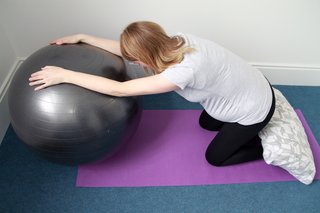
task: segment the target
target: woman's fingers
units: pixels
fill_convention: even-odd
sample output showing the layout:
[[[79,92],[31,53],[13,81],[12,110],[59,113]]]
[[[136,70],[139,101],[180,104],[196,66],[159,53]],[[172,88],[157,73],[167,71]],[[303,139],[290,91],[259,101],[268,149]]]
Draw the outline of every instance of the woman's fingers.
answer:
[[[30,82],[29,85],[32,86],[37,86],[34,90],[37,91],[45,88],[51,85],[44,79],[38,79],[40,80],[35,80]],[[39,84],[41,86],[38,86]]]
[[[42,68],[40,68],[42,69],[31,74],[31,75],[29,78],[29,85],[31,86],[35,86],[40,85],[40,86],[35,88],[35,90],[39,90],[50,86],[58,84],[63,83],[64,80],[63,77],[66,70],[60,67],[52,66],[46,66]]]
[[[35,88],[34,90],[37,91],[45,88],[49,86],[46,84],[42,84],[42,85]]]
[[[62,37],[64,38],[60,38],[50,41],[49,44],[54,44],[61,45],[65,43],[70,43],[67,38],[68,37]]]
[[[43,75],[43,71],[47,70],[48,69],[53,68],[50,66],[46,66],[42,68],[40,68],[42,69],[31,74],[31,77],[35,77],[38,76]]]
[[[64,44],[71,44],[78,43],[80,40],[80,35],[76,34],[74,35],[72,35],[56,39],[48,43],[53,44],[61,45]]]
[[[31,75],[31,78],[30,76],[29,81],[33,81],[43,79],[43,77],[39,74],[33,74],[35,75]]]
[[[31,86],[35,86],[36,85],[43,84],[46,82],[43,80],[36,80],[38,81],[33,81],[28,84]]]
[[[54,68],[58,68],[57,67],[51,66],[44,66],[46,67],[42,67],[40,71],[37,71],[31,74],[31,78],[37,78],[43,76],[44,76],[44,71]]]
[[[49,44],[55,44],[60,45],[64,43],[65,42],[61,39],[55,39],[57,40],[50,41]]]
[[[41,72],[41,71],[37,71],[33,73],[32,72],[31,77],[35,77],[39,75],[39,72]]]
[[[41,67],[41,71],[38,71],[34,73],[32,73],[29,79],[29,84],[30,86],[34,86],[41,85],[37,87],[33,90],[37,91],[42,89],[48,86],[45,79],[44,70],[48,69],[49,67],[47,66],[42,68]]]

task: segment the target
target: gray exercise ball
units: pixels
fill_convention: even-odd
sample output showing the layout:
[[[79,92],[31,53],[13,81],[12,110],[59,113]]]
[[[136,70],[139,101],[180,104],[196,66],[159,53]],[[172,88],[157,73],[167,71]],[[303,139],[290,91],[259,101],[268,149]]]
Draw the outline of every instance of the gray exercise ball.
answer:
[[[141,108],[137,97],[115,97],[98,93],[70,84],[60,84],[38,91],[34,91],[34,87],[29,86],[29,78],[32,73],[47,65],[55,66],[105,77],[119,81],[129,80],[123,60],[119,57],[101,49],[85,44],[76,44],[74,45],[49,45],[37,51],[25,60],[15,74],[9,88],[8,102],[12,126],[19,138],[31,149],[44,158],[50,161],[70,165],[75,165],[106,158],[112,156],[135,132],[141,117]]]

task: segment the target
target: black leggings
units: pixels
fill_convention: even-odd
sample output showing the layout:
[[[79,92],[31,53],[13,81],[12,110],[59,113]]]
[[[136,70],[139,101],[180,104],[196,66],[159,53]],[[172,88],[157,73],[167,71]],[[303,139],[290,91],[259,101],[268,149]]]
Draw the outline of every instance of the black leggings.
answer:
[[[246,162],[261,159],[263,151],[261,144],[261,140],[258,135],[259,131],[263,129],[267,124],[270,120],[274,112],[275,108],[275,99],[274,94],[272,89],[273,100],[271,108],[266,118],[261,122],[256,124],[250,125],[245,126],[238,123],[232,123],[222,122],[213,118],[204,110],[203,111],[199,119],[200,126],[205,129],[212,131],[219,131],[215,137],[211,142],[208,147],[205,154],[207,161],[211,164],[215,166],[224,166]]]

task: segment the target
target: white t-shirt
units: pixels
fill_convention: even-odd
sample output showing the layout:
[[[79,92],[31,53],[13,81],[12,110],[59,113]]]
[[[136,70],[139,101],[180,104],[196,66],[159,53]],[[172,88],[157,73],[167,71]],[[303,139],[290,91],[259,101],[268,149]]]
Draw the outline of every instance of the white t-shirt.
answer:
[[[211,41],[187,34],[178,34],[186,39],[186,45],[195,49],[193,52],[185,54],[183,60],[178,64],[171,66],[160,74],[176,85],[181,89],[176,91],[179,95],[192,102],[199,102],[204,108],[209,115],[218,120],[226,122],[236,122],[245,125],[249,125],[261,122],[265,119],[271,107],[272,101],[272,92],[269,83],[260,71],[246,63],[243,59],[222,47]]]

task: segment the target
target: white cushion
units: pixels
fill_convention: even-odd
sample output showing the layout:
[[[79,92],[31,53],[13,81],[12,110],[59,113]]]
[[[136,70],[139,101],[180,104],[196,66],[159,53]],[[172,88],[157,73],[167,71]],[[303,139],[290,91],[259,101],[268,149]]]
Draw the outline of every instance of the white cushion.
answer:
[[[263,156],[266,163],[269,164],[281,167],[287,171],[302,183],[309,184],[313,181],[316,171],[313,155],[303,126],[293,108],[280,91],[274,88],[276,103],[275,111],[273,116],[270,121],[264,129],[260,131],[259,136],[262,140],[263,152]]]

